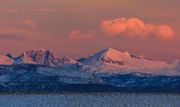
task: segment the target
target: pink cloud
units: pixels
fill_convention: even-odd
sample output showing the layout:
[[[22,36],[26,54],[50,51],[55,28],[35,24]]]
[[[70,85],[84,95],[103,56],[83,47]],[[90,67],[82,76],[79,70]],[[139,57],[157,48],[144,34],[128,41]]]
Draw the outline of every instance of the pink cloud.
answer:
[[[0,27],[7,28],[11,28],[18,29],[16,28],[23,29],[34,29],[38,26],[36,22],[34,20],[27,18],[21,18],[19,19],[0,19]]]
[[[21,19],[20,21],[25,25],[32,28],[36,28],[37,26],[37,25],[33,20],[29,19]]]
[[[86,40],[87,39],[91,39],[95,36],[94,35],[92,31],[86,32],[82,32],[79,30],[75,30],[71,32],[70,32],[68,36],[70,37],[68,38],[75,39],[81,39]]]
[[[50,39],[48,38],[47,37],[48,34],[45,32],[41,32],[33,30],[20,29],[8,28],[4,28],[0,27],[0,40],[5,39],[9,39],[11,38],[12,40],[18,38],[19,40],[22,39],[35,40]]]
[[[172,28],[170,26],[166,25],[162,25],[158,26],[158,28],[155,33],[158,34],[156,35],[164,39],[172,38],[174,34],[174,32]]]
[[[135,37],[146,38],[144,37],[153,36],[158,37],[162,39],[169,39],[173,37],[174,36],[174,32],[172,28],[170,26],[166,25],[157,25],[153,24],[145,23],[141,20],[136,18],[128,18],[130,19],[122,18],[118,18],[116,19],[108,20],[104,20],[102,21],[100,26],[102,31],[110,36],[122,36],[122,35],[134,38]]]
[[[40,12],[45,13],[49,13],[60,12],[62,11],[58,9],[46,8],[41,8],[37,9],[0,9],[0,13],[19,13],[24,12],[22,13],[27,12],[35,12],[38,13],[36,12],[40,13],[38,12],[42,13]]]

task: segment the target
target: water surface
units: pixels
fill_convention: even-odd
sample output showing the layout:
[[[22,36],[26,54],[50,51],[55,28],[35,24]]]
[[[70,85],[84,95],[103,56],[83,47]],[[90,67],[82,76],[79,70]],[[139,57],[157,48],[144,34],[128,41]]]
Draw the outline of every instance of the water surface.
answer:
[[[86,94],[82,93],[63,93],[59,94],[1,94],[0,97],[0,107],[180,107],[180,95],[176,94],[142,94],[122,93],[90,93]]]

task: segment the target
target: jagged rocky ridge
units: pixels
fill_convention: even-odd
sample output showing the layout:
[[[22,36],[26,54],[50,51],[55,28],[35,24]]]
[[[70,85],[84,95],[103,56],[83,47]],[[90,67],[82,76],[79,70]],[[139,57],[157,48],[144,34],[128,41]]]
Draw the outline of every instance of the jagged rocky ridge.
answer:
[[[27,51],[16,57],[14,57],[10,54],[5,55],[11,60],[13,60],[8,64],[32,64],[45,65],[53,67],[60,67],[67,64],[73,64],[78,62],[74,59],[68,56],[61,57],[61,58],[57,56],[56,55],[55,53],[50,50],[46,50],[41,48],[35,50],[31,50]]]
[[[171,64],[161,61],[153,61],[144,57],[140,56],[136,56],[131,54],[127,52],[121,52],[111,48],[97,52],[86,58],[82,58],[78,60],[76,60],[68,56],[64,57],[58,57],[53,51],[43,49],[39,49],[27,51],[16,57],[13,57],[10,53],[5,56],[1,55],[0,58],[0,91],[26,91],[49,92],[59,92],[63,91],[82,92],[105,92],[109,91],[138,92],[174,92],[179,93],[180,87],[180,71],[179,66],[180,64],[178,60]]]

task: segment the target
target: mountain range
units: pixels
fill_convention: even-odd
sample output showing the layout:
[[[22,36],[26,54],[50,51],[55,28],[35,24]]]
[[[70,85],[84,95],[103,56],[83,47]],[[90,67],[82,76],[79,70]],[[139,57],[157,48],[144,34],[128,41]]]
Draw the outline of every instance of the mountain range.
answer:
[[[39,49],[31,50],[27,51],[16,57],[15,57],[10,54],[4,55],[0,55],[0,65],[12,65],[25,64],[29,64],[44,65],[52,67],[60,67],[77,66],[81,66],[82,69],[91,72],[95,72],[99,73],[106,72],[113,73],[134,72],[138,72],[152,74],[176,75],[179,75],[179,70],[178,68],[180,64],[180,61],[177,60],[173,62],[175,63],[170,64],[164,61],[154,61],[149,59],[142,56],[136,56],[127,52],[121,52],[117,50],[110,48],[102,50],[94,54],[93,54],[86,58],[81,58],[77,60],[73,58],[68,56],[60,57],[56,55],[53,51],[40,48]]]
[[[31,50],[25,52],[15,57],[10,54],[4,55],[0,55],[0,91],[45,91],[49,92],[70,91],[82,92],[97,91],[132,91],[139,92],[137,91],[146,92],[180,92],[180,61],[177,60],[170,64],[164,61],[154,61],[142,56],[138,56],[131,54],[127,52],[122,52],[111,48],[105,49],[93,54],[86,58],[81,58],[77,60],[73,58],[68,56],[60,57],[56,55],[53,51],[40,48],[39,49]]]

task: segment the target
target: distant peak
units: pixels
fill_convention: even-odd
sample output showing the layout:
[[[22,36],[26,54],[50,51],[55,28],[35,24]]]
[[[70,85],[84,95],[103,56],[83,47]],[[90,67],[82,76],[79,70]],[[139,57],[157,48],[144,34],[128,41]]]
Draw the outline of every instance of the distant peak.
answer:
[[[108,48],[104,49],[104,51],[118,51],[118,50],[111,48]]]
[[[112,56],[123,55],[130,56],[130,55],[127,51],[123,52],[117,50],[112,48],[108,48],[102,51],[102,53],[103,53],[107,56]]]
[[[40,48],[38,48],[34,50],[38,51],[46,51],[48,49]]]
[[[105,63],[103,62],[107,62],[118,63],[116,62],[121,63],[121,61],[123,61],[131,59],[131,55],[127,52],[122,52],[112,48],[108,48],[106,49],[105,49],[96,53],[92,55],[87,59],[83,62],[88,63],[95,63],[97,60],[97,62],[101,62]]]
[[[53,52],[51,50],[42,48],[38,48],[32,51],[41,52]]]
[[[18,58],[18,64],[20,61],[20,63],[24,62],[22,63],[29,63],[44,64],[42,65],[46,64],[45,65],[53,63],[51,64],[54,64],[55,63],[58,57],[56,55],[53,51],[42,48],[37,48],[37,49],[25,51],[25,52],[16,58],[17,60]]]
[[[42,48],[37,48],[37,49],[25,51],[24,54],[36,53],[39,54],[48,54],[53,53],[54,55],[54,52],[50,50]]]
[[[107,48],[105,50],[110,51],[117,50],[112,48]]]

